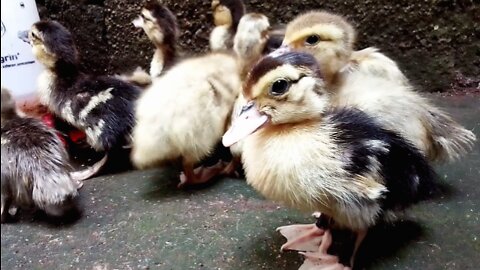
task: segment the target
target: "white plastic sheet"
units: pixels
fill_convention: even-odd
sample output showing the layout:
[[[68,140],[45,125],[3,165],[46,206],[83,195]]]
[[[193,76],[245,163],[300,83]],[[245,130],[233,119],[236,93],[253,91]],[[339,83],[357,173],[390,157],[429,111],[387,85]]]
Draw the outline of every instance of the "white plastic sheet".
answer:
[[[35,0],[1,0],[1,63],[2,67],[1,72],[1,84],[12,92],[17,101],[30,99],[34,97],[36,90],[37,78],[42,70],[42,66],[36,62],[31,50],[31,46],[18,37],[18,33],[22,31],[29,30],[33,23],[37,22],[39,18]]]

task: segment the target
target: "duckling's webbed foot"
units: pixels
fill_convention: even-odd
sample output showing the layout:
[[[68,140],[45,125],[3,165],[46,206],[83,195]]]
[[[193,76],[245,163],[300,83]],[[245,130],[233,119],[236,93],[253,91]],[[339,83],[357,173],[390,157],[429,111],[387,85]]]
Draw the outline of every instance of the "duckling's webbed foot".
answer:
[[[303,225],[296,225],[284,226],[277,228],[277,232],[278,230],[286,239],[287,237],[287,241],[283,246],[282,244],[281,250],[293,250],[309,252],[316,252],[323,240],[322,239],[326,229],[330,226],[330,219],[327,215],[323,215],[319,212],[315,212],[313,215],[317,220],[317,222],[313,224]]]
[[[105,154],[105,156],[94,164],[90,166],[85,169],[78,171],[70,172],[70,176],[77,186],[77,190],[84,186],[83,185],[83,181],[88,179],[92,177],[101,171],[101,170],[105,165],[108,159],[108,154]]]
[[[339,258],[336,256],[328,254],[327,251],[330,246],[332,242],[332,238],[331,231],[327,229],[324,232],[322,241],[318,249],[314,252],[298,252],[305,256],[305,261],[298,270],[349,270],[350,268],[340,263],[339,262]]]
[[[194,171],[192,166],[184,166],[184,171],[180,175],[180,182],[178,185],[179,188],[190,185],[195,185],[207,183],[215,177],[223,172],[225,168],[225,164],[223,161],[219,161],[219,162],[212,166],[205,167],[203,166],[197,167]]]
[[[277,231],[281,233],[288,241],[283,245],[282,244],[281,250],[289,250],[306,251],[313,252],[317,251],[322,241],[323,236],[325,231],[319,227],[315,224],[301,225],[294,225],[284,226],[277,228]]]

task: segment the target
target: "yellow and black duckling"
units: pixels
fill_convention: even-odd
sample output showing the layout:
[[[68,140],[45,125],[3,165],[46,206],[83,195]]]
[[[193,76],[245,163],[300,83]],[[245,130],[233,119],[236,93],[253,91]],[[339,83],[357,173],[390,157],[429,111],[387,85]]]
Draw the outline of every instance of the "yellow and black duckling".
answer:
[[[183,168],[183,172],[180,177],[181,181],[179,185],[203,183],[215,176],[222,170],[222,166],[215,166],[194,171],[194,167],[202,160],[210,155],[220,141],[225,130],[235,100],[240,90],[241,85],[237,69],[237,59],[233,54],[223,53],[212,53],[186,59],[170,68],[166,73],[155,79],[150,87],[143,94],[140,98],[137,105],[136,116],[137,123],[134,129],[133,138],[132,160],[135,166],[141,169],[163,165],[169,162],[181,161]]]
[[[1,222],[4,223],[8,217],[10,208],[29,208],[34,207],[40,209],[53,216],[60,216],[64,214],[74,206],[74,199],[78,194],[77,189],[82,185],[72,178],[68,155],[62,143],[53,130],[49,128],[39,120],[20,116],[15,107],[15,103],[9,91],[2,87],[1,92]]]
[[[396,133],[385,129],[373,118],[361,111],[351,107],[330,108],[330,93],[322,76],[323,72],[312,55],[280,49],[261,60],[250,72],[244,86],[243,93],[248,103],[242,109],[241,114],[223,138],[224,145],[229,146],[245,137],[242,157],[248,183],[268,198],[305,211],[321,211],[317,225],[303,225],[283,227],[279,230],[290,239],[281,249],[304,250],[308,259],[305,263],[317,265],[319,269],[336,266],[343,268],[335,257],[327,254],[328,245],[331,241],[330,228],[334,226],[349,229],[357,233],[356,251],[368,229],[381,220],[392,218],[392,214],[422,199],[428,198],[436,188],[434,172],[418,149]],[[319,250],[310,248],[318,245],[308,245],[308,240],[315,240],[320,235],[324,235]]]
[[[368,48],[358,51],[353,51],[356,33],[352,26],[342,16],[322,11],[313,11],[301,15],[288,24],[283,45],[306,51],[313,54],[322,68],[326,83],[330,85],[334,94],[331,102],[336,106],[354,106],[377,118],[385,127],[396,131],[409,140],[430,160],[454,160],[471,149],[476,138],[474,134],[457,123],[447,114],[434,106],[424,97],[414,91],[408,80],[395,62],[374,48]]]
[[[213,0],[211,4],[214,21],[215,26],[210,35],[210,49],[213,51],[223,50],[227,50],[231,49],[233,45],[233,41],[237,28],[239,22],[241,18],[246,12],[245,6],[242,0]]]
[[[84,74],[79,67],[79,58],[72,35],[66,28],[56,21],[41,21],[34,24],[29,33],[29,37],[33,52],[37,60],[44,65],[45,71],[39,76],[38,93],[40,102],[48,107],[50,111],[73,126],[86,133],[86,142],[95,150],[108,152],[115,148],[120,148],[130,143],[131,130],[134,124],[134,105],[140,93],[139,88],[116,78],[104,76],[92,76]],[[104,163],[108,155],[106,155],[99,163]]]
[[[157,0],[148,0],[142,9],[140,15],[133,23],[137,27],[142,28],[150,40],[156,48],[151,62],[149,74],[152,78],[157,77],[174,64],[177,57],[176,43],[178,38],[179,33],[176,16],[166,7]]]

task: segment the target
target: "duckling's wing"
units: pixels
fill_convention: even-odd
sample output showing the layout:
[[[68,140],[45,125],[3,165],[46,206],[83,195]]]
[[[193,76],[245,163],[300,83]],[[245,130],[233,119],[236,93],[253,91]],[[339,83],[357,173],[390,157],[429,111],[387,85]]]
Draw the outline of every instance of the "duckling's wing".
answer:
[[[349,173],[365,179],[372,179],[386,186],[387,191],[383,197],[382,202],[384,209],[392,209],[403,208],[422,199],[430,198],[437,189],[435,181],[436,175],[424,156],[409,141],[392,131],[385,129],[372,118],[360,110],[344,108],[331,112],[327,118],[336,128],[335,138],[345,151],[345,155],[348,160],[344,168]]]

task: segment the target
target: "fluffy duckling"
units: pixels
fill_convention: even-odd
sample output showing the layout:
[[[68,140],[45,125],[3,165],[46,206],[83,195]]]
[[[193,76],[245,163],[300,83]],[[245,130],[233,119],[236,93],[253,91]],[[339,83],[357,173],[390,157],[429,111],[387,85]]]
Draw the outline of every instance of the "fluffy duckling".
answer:
[[[33,206],[44,211],[48,214],[54,216],[60,216],[74,206],[73,200],[78,194],[77,189],[79,185],[71,176],[68,161],[68,155],[62,143],[54,131],[46,126],[40,120],[20,116],[15,107],[15,103],[9,91],[2,87],[1,92],[1,222],[4,223],[8,217],[10,208],[29,208]]]
[[[234,44],[233,48],[238,58],[239,71],[241,80],[244,81],[248,72],[252,67],[262,56],[266,50],[270,38],[269,34],[270,24],[268,19],[265,15],[257,13],[248,13],[242,17],[238,25],[238,28],[234,38]],[[240,165],[241,163],[242,141],[230,146],[230,151],[233,157],[232,161],[226,165],[224,174],[233,174]],[[239,116],[242,107],[247,103],[241,92],[239,94],[234,105],[230,125]]]
[[[245,6],[242,0],[213,0],[211,4],[215,27],[212,31],[210,35],[210,49],[213,51],[224,50],[228,50],[232,48],[234,36],[237,30],[238,23],[246,11]]]
[[[240,90],[240,80],[237,70],[237,63],[235,55],[224,53],[211,53],[205,55],[184,60],[171,68],[160,77],[155,79],[151,87],[146,90],[138,101],[136,115],[137,123],[133,132],[133,140],[132,161],[135,166],[142,169],[162,165],[168,162],[181,161],[183,168],[183,172],[180,177],[180,186],[187,184],[204,183],[223,170],[222,166],[216,166],[203,170],[194,171],[194,166],[213,152],[215,147],[219,143],[224,132],[235,100]]]
[[[426,98],[415,92],[405,76],[395,62],[374,48],[369,48],[359,51],[353,51],[356,33],[352,26],[342,17],[331,13],[314,11],[299,16],[287,25],[285,36],[283,44],[292,48],[304,50],[314,55],[322,68],[326,83],[332,86],[335,95],[332,100],[334,105],[340,106],[349,105],[357,107],[379,120],[383,126],[396,131],[409,140],[430,160],[436,161],[445,159],[454,160],[471,149],[476,138],[472,132],[465,129],[444,112],[432,105]]]
[[[177,41],[179,32],[176,17],[171,11],[157,0],[148,0],[141,11],[141,15],[132,23],[137,27],[142,28],[156,48],[152,59],[149,72],[151,77],[157,77],[164,71],[171,67],[175,62],[177,56],[176,41]]]
[[[374,119],[361,111],[350,107],[330,109],[330,95],[317,62],[310,54],[280,50],[262,59],[250,72],[244,85],[243,93],[248,102],[231,128],[223,137],[224,146],[229,146],[245,137],[242,156],[247,182],[267,198],[306,211],[318,211],[322,213],[316,225],[303,225],[279,228],[290,240],[281,248],[311,251],[306,253],[308,263],[312,263],[329,267],[338,265],[338,260],[326,252],[331,241],[330,228],[334,226],[349,229],[357,233],[356,251],[368,229],[381,220],[421,199],[429,197],[435,189],[435,175],[425,159],[415,147],[396,133],[382,128]],[[307,240],[314,240],[320,235],[324,235],[319,250],[311,250]]]
[[[240,72],[241,78],[245,78],[246,74],[251,68],[252,65],[261,57],[269,38],[268,33],[269,33],[270,25],[268,18],[264,15],[259,13],[248,13],[240,19],[234,39],[233,51],[237,54],[239,60]]]
[[[134,104],[140,93],[140,89],[117,78],[103,76],[97,77],[84,74],[79,70],[79,59],[72,35],[66,28],[56,21],[41,21],[34,24],[29,33],[29,38],[33,53],[38,61],[44,65],[45,71],[39,76],[38,93],[40,102],[48,107],[51,112],[86,134],[86,142],[97,151],[108,151],[114,148],[121,147],[129,143],[131,131],[134,124]],[[99,163],[104,163],[108,155],[106,155]]]

